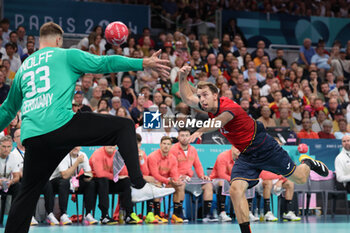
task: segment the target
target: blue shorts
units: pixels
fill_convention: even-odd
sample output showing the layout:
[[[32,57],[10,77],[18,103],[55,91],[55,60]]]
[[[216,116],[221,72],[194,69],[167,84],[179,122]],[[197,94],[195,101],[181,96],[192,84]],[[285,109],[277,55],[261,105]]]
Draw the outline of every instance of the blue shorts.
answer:
[[[235,180],[244,180],[248,182],[250,188],[254,186],[258,183],[260,174],[262,170],[266,170],[285,177],[291,176],[297,167],[288,154],[277,142],[274,138],[267,134],[264,127],[262,123],[256,121],[256,132],[251,144],[240,154],[234,165],[232,169],[231,178],[231,182]]]

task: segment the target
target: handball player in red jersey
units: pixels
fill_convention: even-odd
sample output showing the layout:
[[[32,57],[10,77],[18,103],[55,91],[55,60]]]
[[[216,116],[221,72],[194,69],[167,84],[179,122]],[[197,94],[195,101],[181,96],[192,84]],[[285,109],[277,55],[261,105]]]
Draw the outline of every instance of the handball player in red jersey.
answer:
[[[191,66],[183,66],[180,71],[180,94],[183,101],[191,107],[208,113],[209,117],[221,122],[220,131],[241,153],[236,160],[231,173],[231,181],[230,194],[239,225],[242,233],[251,233],[249,222],[249,212],[248,203],[245,196],[246,190],[256,185],[259,179],[259,175],[262,170],[266,170],[283,176],[298,184],[306,183],[311,170],[322,176],[327,176],[329,172],[325,164],[306,155],[302,155],[299,159],[301,164],[297,167],[287,153],[271,136],[267,134],[263,125],[250,117],[239,105],[229,98],[223,97],[219,98],[218,89],[214,84],[207,82],[199,82],[196,89],[189,84],[186,78],[191,70]],[[202,127],[192,134],[189,140],[193,142],[196,138],[200,138],[202,134],[217,130],[218,124],[214,123],[212,127]]]

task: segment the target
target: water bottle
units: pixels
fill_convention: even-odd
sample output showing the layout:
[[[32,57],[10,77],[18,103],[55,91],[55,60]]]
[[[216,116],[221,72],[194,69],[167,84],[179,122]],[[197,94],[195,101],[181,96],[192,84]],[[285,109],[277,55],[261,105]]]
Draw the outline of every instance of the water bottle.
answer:
[[[125,210],[124,209],[120,209],[119,212],[119,224],[124,224],[125,222],[124,217],[125,219]]]
[[[260,222],[264,222],[264,210],[260,210]]]

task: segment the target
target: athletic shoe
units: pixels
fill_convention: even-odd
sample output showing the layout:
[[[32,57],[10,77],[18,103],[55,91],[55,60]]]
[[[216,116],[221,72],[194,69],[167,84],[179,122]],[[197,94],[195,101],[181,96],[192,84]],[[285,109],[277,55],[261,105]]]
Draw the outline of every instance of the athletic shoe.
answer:
[[[299,217],[297,217],[293,211],[289,211],[286,215],[286,213],[283,213],[283,220],[290,221],[299,221],[302,219]]]
[[[271,211],[269,211],[265,214],[264,219],[266,221],[275,222],[279,219],[275,217]]]
[[[301,163],[305,163],[310,166],[310,169],[317,173],[319,175],[325,177],[327,177],[329,173],[329,171],[326,165],[322,162],[314,159],[307,155],[304,154],[299,157],[300,164]]]
[[[71,225],[72,223],[72,222],[69,218],[67,214],[63,214],[62,216],[61,214],[60,221],[60,225]]]
[[[232,218],[228,216],[226,212],[224,211],[222,211],[219,215],[219,220],[222,222],[228,222],[232,221]]]
[[[174,214],[173,213],[171,220],[172,223],[183,223],[183,219],[179,217]]]
[[[249,216],[250,222],[255,222],[259,221],[259,218],[253,215],[251,211],[249,211]]]
[[[215,217],[211,215],[208,215],[202,219],[203,224],[204,223],[213,222],[218,222],[219,221],[217,217],[216,219]]]
[[[53,226],[55,225],[59,225],[60,224],[58,220],[56,218],[52,212],[47,216],[46,222],[50,225]]]
[[[157,219],[155,217],[153,212],[149,212],[146,217],[145,219],[145,223],[148,224],[157,224],[159,223]]]
[[[89,212],[84,218],[84,224],[87,225],[94,225],[98,223],[99,222],[95,219],[93,217]]]
[[[144,187],[140,189],[136,189],[132,187],[132,202],[140,202],[153,199],[155,198],[159,198],[173,194],[175,191],[175,189],[173,188],[160,188],[148,183],[146,183]]]
[[[119,222],[111,218],[107,215],[108,216],[106,216],[102,219],[101,217],[100,222],[102,225],[117,225],[118,223]]]
[[[144,222],[135,214],[137,213],[131,213],[130,216],[129,216],[125,219],[125,223],[128,224],[141,224]]]
[[[31,222],[30,226],[34,226],[38,225],[38,221],[36,220],[34,216],[32,216]]]
[[[168,223],[168,220],[159,216],[160,215],[156,215],[154,216],[155,218],[158,222],[158,223],[163,224],[164,223]]]

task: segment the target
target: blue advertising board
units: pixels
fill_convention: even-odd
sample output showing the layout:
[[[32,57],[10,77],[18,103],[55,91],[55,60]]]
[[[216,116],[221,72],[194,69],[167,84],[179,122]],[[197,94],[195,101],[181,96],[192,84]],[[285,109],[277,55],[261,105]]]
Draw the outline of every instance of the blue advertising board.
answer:
[[[10,20],[10,28],[14,29],[21,25],[25,26],[28,35],[39,35],[40,26],[45,22],[52,21],[60,25],[66,33],[70,33],[87,34],[91,32],[95,25],[105,26],[114,21],[121,21],[129,27],[134,34],[141,34],[144,27],[150,27],[150,10],[149,6],[120,4],[85,2],[70,1],[36,0],[4,0],[4,16]]]

